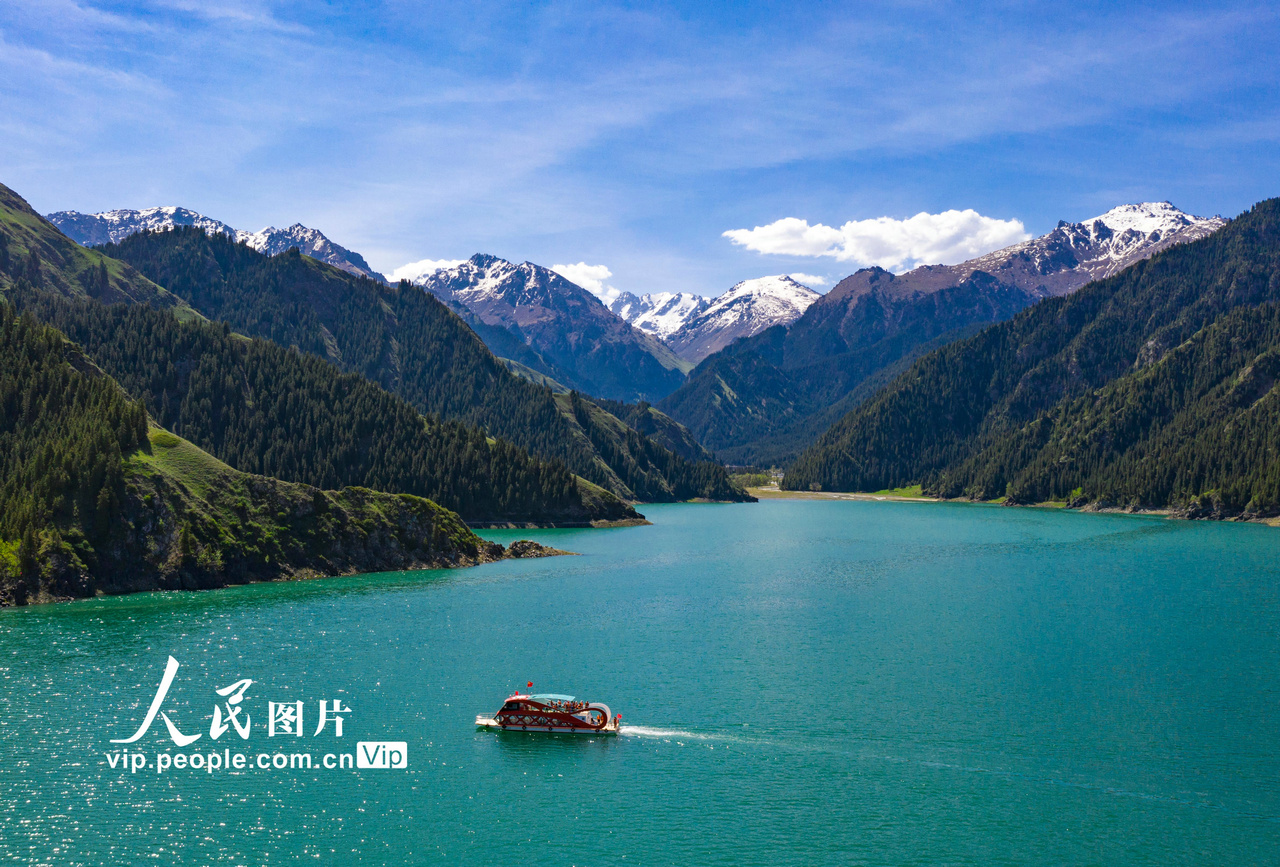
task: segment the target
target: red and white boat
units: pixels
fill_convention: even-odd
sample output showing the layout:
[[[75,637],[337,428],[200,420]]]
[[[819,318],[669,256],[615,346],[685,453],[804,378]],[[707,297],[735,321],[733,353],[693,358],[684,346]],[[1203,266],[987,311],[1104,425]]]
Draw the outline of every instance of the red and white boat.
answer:
[[[501,709],[491,716],[478,715],[475,722],[479,728],[529,732],[583,734],[616,735],[620,727],[620,715],[613,715],[607,705],[577,700],[574,696],[558,694],[522,694],[517,691],[506,699]]]

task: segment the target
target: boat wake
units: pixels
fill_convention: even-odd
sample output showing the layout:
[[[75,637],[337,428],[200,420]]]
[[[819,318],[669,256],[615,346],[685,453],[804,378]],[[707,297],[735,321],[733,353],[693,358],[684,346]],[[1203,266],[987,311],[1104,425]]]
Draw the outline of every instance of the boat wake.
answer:
[[[623,725],[619,731],[619,735],[668,740],[722,741],[735,740],[734,737],[707,733],[700,733],[684,730],[656,728],[643,726]]]

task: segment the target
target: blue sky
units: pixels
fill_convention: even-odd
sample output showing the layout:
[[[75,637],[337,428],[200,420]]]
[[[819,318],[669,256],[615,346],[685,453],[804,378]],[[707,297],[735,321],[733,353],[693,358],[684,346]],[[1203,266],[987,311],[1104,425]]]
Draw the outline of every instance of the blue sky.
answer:
[[[108,3],[0,2],[0,178],[43,212],[180,204],[244,229],[301,222],[358,251],[383,271],[417,259],[457,259],[482,251],[517,260],[604,266],[618,290],[718,293],[742,278],[796,271],[833,281],[857,268],[858,261],[757,252],[723,235],[789,218],[835,227],[854,221],[972,210],[987,238],[1048,231],[1059,219],[1082,219],[1129,200],[1168,200],[1193,213],[1233,215],[1260,199],[1280,194],[1280,13],[1275,4],[911,3],[662,3],[289,4],[246,1]]]

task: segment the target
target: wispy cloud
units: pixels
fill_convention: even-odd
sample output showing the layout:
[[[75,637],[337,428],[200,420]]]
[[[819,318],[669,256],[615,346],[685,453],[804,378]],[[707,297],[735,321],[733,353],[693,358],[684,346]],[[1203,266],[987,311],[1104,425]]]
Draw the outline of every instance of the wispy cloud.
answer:
[[[386,269],[422,253],[424,237],[437,254],[482,251],[534,261],[608,261],[616,280],[638,291],[717,290],[751,274],[743,256],[718,239],[723,227],[760,224],[778,214],[868,215],[940,210],[955,200],[1049,226],[1089,191],[1140,187],[1145,198],[1171,198],[1202,210],[1228,210],[1237,200],[1199,205],[1183,193],[1214,165],[1232,165],[1231,182],[1242,188],[1274,176],[1274,161],[1238,151],[1270,140],[1266,121],[1280,108],[1276,8],[1243,2],[1205,8],[1171,0],[1158,8],[1100,7],[1083,16],[1063,7],[1020,4],[960,9],[952,4],[916,4],[909,15],[879,4],[805,4],[744,8],[686,2],[647,8],[612,3],[292,5],[260,0],[124,0],[98,6],[62,0],[34,4],[0,1],[0,163],[9,182],[42,207],[90,210],[174,202],[244,224],[301,222],[322,227]],[[1234,125],[1231,154],[1212,153],[1200,143],[1227,119]]]
[[[799,272],[793,272],[788,275],[795,281],[811,288],[827,285],[830,281],[827,277]]]
[[[726,231],[722,234],[736,244],[759,253],[809,257],[827,257],[860,266],[876,265],[893,271],[904,271],[922,264],[953,264],[1030,238],[1022,221],[993,219],[967,209],[945,211],[938,214],[921,213],[903,220],[887,217],[850,221],[837,228],[792,217],[780,219],[764,226]]]
[[[230,22],[254,30],[269,30],[283,33],[304,34],[309,32],[309,28],[299,22],[283,20],[275,16],[267,4],[256,2],[233,2],[233,0],[218,0],[218,2],[193,2],[193,0],[161,0],[162,7],[189,14],[195,17],[209,21]]]

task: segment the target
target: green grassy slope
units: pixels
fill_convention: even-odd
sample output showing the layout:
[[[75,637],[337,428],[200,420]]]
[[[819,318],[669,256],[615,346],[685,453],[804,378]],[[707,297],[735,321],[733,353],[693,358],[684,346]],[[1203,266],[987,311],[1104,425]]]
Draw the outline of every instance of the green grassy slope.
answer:
[[[184,302],[140,274],[131,266],[73,242],[31,208],[28,203],[10,189],[0,183],[0,292],[19,283],[65,297],[90,297],[106,302],[124,301],[141,302],[172,309],[183,318],[195,316]]]

